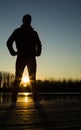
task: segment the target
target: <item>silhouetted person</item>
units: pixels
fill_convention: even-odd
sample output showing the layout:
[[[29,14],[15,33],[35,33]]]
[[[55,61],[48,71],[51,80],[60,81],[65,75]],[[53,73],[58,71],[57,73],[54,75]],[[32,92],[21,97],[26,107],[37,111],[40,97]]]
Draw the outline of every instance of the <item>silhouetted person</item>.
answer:
[[[27,66],[28,70],[29,77],[32,88],[33,96],[34,101],[36,102],[38,99],[38,94],[36,80],[36,56],[40,56],[41,54],[41,42],[39,38],[38,33],[32,28],[31,23],[31,16],[28,14],[27,14],[23,16],[22,23],[23,23],[20,28],[15,29],[9,38],[7,42],[7,46],[9,50],[11,55],[14,56],[18,55],[17,56],[16,63],[15,70],[16,68],[15,76],[15,80],[13,88],[12,97],[12,102],[16,102],[17,100],[18,89],[20,84],[23,72],[25,67]],[[18,51],[14,50],[13,45],[13,44],[15,42],[17,50]]]

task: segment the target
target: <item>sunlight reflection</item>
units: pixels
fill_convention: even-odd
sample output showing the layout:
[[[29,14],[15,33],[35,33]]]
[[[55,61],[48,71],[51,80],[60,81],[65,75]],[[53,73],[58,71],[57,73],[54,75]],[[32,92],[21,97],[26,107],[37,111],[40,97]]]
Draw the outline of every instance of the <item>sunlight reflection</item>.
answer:
[[[31,101],[31,97],[29,95],[31,94],[27,92],[21,92],[23,93],[18,93],[18,98],[17,102],[26,102],[27,103]]]
[[[24,95],[27,96],[30,94],[27,92],[25,92]]]
[[[29,93],[25,92],[27,93],[24,93],[25,99],[24,97],[24,102],[28,102],[28,97]]]

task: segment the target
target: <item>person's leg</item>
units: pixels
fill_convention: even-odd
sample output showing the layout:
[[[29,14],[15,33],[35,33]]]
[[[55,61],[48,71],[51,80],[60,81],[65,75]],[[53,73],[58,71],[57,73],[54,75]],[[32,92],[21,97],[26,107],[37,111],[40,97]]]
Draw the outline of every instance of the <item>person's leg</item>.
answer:
[[[17,100],[18,91],[21,80],[22,76],[24,70],[25,64],[23,59],[19,57],[17,57],[16,64],[15,70],[16,68],[15,72],[16,70],[15,75],[15,79],[12,93],[12,102],[16,102]]]
[[[34,101],[37,101],[38,99],[38,89],[36,81],[36,59],[32,59],[30,60],[29,60],[27,65],[28,69],[29,77],[32,89],[33,97]]]

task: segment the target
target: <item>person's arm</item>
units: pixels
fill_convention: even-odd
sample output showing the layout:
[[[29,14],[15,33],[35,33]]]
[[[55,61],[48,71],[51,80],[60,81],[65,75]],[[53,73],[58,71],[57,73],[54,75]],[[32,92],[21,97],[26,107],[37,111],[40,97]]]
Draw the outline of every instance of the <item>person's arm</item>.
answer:
[[[17,53],[13,48],[13,44],[15,40],[15,34],[14,31],[7,41],[7,46],[9,51],[12,56],[18,55],[17,54]]]
[[[36,34],[36,56],[40,56],[41,55],[42,47],[41,42],[37,33]]]

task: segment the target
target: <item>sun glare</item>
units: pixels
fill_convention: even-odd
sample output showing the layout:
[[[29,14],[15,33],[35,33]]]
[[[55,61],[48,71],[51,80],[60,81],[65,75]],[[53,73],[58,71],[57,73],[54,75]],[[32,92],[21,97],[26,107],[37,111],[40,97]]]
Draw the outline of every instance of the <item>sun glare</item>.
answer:
[[[22,84],[25,86],[30,82],[28,77],[22,77]]]
[[[23,76],[22,81],[25,83],[29,82],[29,78],[25,77],[24,78]]]

